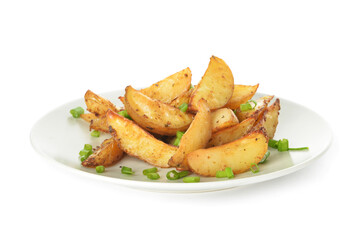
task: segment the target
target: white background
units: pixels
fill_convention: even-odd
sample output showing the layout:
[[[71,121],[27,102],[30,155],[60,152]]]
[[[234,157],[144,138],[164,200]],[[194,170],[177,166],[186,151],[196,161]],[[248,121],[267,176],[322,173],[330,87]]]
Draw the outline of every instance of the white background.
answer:
[[[359,161],[359,107],[357,83],[360,79],[360,6],[358,1],[151,1],[1,1],[0,6],[1,150],[0,239],[121,239],[241,239],[324,239],[330,237],[337,239],[359,239]],[[98,93],[120,89],[130,84],[136,87],[146,86],[188,66],[193,70],[193,84],[198,82],[206,68],[211,54],[223,58],[232,69],[236,83],[249,84],[260,83],[259,92],[272,93],[309,107],[324,117],[332,127],[334,139],[329,151],[307,168],[293,174],[267,182],[219,192],[195,194],[174,194],[143,192],[75,175],[48,163],[32,149],[29,138],[31,126],[48,111],[73,99],[81,98],[88,88]]]

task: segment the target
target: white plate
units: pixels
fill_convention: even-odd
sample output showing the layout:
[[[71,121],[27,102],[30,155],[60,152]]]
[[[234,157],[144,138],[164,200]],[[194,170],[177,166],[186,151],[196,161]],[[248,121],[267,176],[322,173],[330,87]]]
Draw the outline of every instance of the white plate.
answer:
[[[160,169],[159,173],[161,177],[159,180],[149,180],[142,174],[142,170],[152,166],[140,160],[127,156],[114,166],[107,168],[104,173],[98,174],[92,169],[82,167],[78,158],[78,154],[86,142],[94,146],[100,145],[103,140],[111,136],[103,133],[99,139],[90,136],[88,123],[80,119],[75,119],[69,114],[69,110],[78,106],[86,107],[83,99],[76,100],[57,108],[44,116],[34,125],[30,136],[32,144],[36,151],[49,160],[85,176],[116,183],[124,186],[146,190],[172,192],[194,192],[220,190],[270,180],[296,171],[306,166],[326,151],[331,141],[331,131],[326,121],[310,109],[280,97],[281,107],[278,126],[275,139],[288,138],[290,147],[297,147],[308,146],[310,151],[302,151],[280,152],[270,148],[271,155],[265,164],[259,164],[260,171],[255,174],[250,171],[236,176],[232,179],[221,179],[206,177],[201,177],[200,183],[184,183],[180,180],[172,181],[166,179],[166,173],[173,169]],[[123,90],[100,94],[117,105],[122,105],[117,96],[123,96]],[[135,174],[130,176],[121,174],[119,166],[127,166],[132,168]],[[263,96],[265,94],[256,94],[255,98]]]

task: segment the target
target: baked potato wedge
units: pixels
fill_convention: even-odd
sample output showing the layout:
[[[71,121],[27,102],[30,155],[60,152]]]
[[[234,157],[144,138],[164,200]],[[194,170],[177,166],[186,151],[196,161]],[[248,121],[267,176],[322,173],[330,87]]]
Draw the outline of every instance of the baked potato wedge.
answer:
[[[236,108],[236,115],[239,121],[240,122],[250,117],[253,117],[257,119],[265,110],[268,104],[273,98],[275,96],[265,96],[256,100],[257,105],[256,106],[254,109],[242,112],[239,107],[237,110]]]
[[[171,102],[170,105],[177,108],[181,106],[184,103],[189,104],[190,96],[192,92],[195,89],[193,88],[192,88],[180,95]]]
[[[180,95],[189,90],[191,83],[191,78],[192,74],[191,73],[190,68],[186,68],[154,84],[147,88],[141,89],[140,92],[153,99],[155,99],[168,104]]]
[[[212,131],[213,133],[225,128],[227,128],[235,125],[239,123],[239,121],[234,112],[234,111],[228,108],[221,108],[216,110],[211,113],[212,125]]]
[[[133,156],[145,161],[152,165],[165,168],[169,167],[168,162],[170,158],[174,155],[178,148],[169,145],[157,139],[143,129],[134,122],[110,110],[106,114],[110,132],[121,148],[125,152],[129,155]]]
[[[175,167],[185,170],[189,169],[186,161],[184,161],[187,154],[192,152],[198,149],[204,148],[207,144],[211,136],[211,126],[212,122],[211,119],[211,113],[205,100],[201,99],[198,103],[198,111],[195,117],[187,131],[185,132],[180,141],[179,146],[175,154],[171,157],[169,161],[169,165]]]
[[[280,108],[280,100],[276,99],[274,103],[270,106],[266,108],[262,117],[258,122],[254,128],[253,130],[255,131],[261,128],[264,128],[265,132],[270,139],[274,137],[278,123],[278,119]]]
[[[234,110],[240,107],[240,104],[244,104],[245,103],[253,97],[256,92],[258,88],[259,84],[257,84],[252,86],[248,85],[236,85],[234,86],[234,90],[232,96],[228,102],[224,107],[229,108]]]
[[[125,108],[133,120],[139,125],[145,129],[153,133],[170,136],[175,135],[177,131],[185,131],[190,125],[193,119],[193,115],[183,112],[178,108],[173,107],[169,105],[153,99],[136,90],[129,85],[125,90]]]
[[[102,165],[102,166],[107,167],[111,166],[115,164],[121,160],[124,154],[120,147],[118,145],[116,141],[112,138],[103,141],[103,143],[85,160],[81,164],[85,167],[95,168],[94,167]]]
[[[236,140],[244,136],[251,131],[255,122],[255,118],[249,118],[231,127],[223,129],[215,133],[213,133],[209,142],[207,145],[208,148],[211,147],[222,145]]]
[[[105,114],[109,108],[110,109],[113,111],[118,112],[119,110],[115,105],[108,100],[96,94],[90,90],[88,90],[85,94],[84,98],[87,106],[87,110],[92,113],[96,115],[96,116],[105,115]]]
[[[91,120],[90,125],[90,130],[95,130],[107,133],[109,133],[109,128],[107,122],[106,115],[102,115],[96,118]]]
[[[91,113],[83,113],[85,114],[81,114],[80,117],[81,118],[87,122],[90,123],[91,121],[92,120],[97,118],[97,116],[95,114]]]
[[[189,167],[194,173],[204,176],[208,176],[212,177],[216,176],[216,172],[224,170],[227,167],[231,167],[234,174],[237,174],[249,170],[252,164],[256,164],[260,162],[268,149],[268,139],[261,129],[251,133],[235,141],[219,146],[206,149],[200,149],[188,154],[186,157]]]
[[[204,75],[199,83],[195,88],[190,97],[189,106],[189,110],[195,112],[197,111],[197,102],[202,98],[206,100],[211,110],[217,109],[222,107],[227,104],[233,94],[234,86],[234,79],[231,71],[227,64],[221,59],[214,56],[212,56],[208,67]]]

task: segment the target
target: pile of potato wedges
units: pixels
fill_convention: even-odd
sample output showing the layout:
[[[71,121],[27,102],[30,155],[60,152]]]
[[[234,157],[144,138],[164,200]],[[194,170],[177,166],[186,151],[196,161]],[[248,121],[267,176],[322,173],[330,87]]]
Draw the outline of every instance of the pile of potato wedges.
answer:
[[[228,65],[220,58],[212,56],[207,69],[199,83],[193,87],[191,83],[192,75],[189,67],[143,89],[135,89],[131,86],[126,87],[124,96],[118,96],[123,105],[121,109],[113,103],[89,90],[84,97],[88,112],[79,116],[84,120],[90,123],[90,129],[112,134],[110,138],[106,140],[81,164],[85,167],[95,167],[101,165],[108,167],[120,161],[125,154],[138,158],[154,166],[164,168],[173,167],[183,170],[189,170],[199,175],[214,177],[217,171],[221,171],[228,167],[236,174],[249,170],[252,165],[260,162],[268,149],[268,140],[273,138],[278,124],[278,118],[280,107],[279,98],[269,105],[275,96],[266,96],[250,101],[260,85],[234,85],[234,77]],[[184,132],[177,147],[172,144],[178,131]],[[251,103],[252,108],[243,112],[240,106],[247,103]],[[124,117],[118,113],[125,110],[130,117]],[[187,110],[180,109],[185,103]]]

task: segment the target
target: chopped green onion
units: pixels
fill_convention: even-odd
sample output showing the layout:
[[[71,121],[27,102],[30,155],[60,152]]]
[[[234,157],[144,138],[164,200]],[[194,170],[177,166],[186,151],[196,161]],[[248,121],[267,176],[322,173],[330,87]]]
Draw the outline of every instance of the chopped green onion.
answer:
[[[100,132],[96,130],[95,130],[91,132],[91,136],[94,137],[99,137],[100,136]]]
[[[146,177],[152,180],[156,180],[160,178],[160,175],[157,173],[149,173],[145,176],[148,176]]]
[[[288,151],[289,147],[288,146],[289,144],[287,139],[281,139],[280,141],[279,139],[278,146],[278,151],[281,152]]]
[[[175,146],[179,146],[180,140],[179,138],[176,138],[173,144]]]
[[[250,167],[251,171],[254,173],[255,173],[259,172],[259,168],[257,164],[256,163],[252,163]],[[253,168],[254,167],[256,168]]]
[[[75,118],[79,118],[81,114],[84,114],[84,109],[81,107],[77,107],[75,108],[70,110],[70,114]]]
[[[184,132],[178,131],[176,133],[176,137],[180,139],[181,139],[184,134]]]
[[[191,83],[190,89],[193,89],[194,87]]]
[[[123,166],[121,169],[121,173],[123,174],[132,175],[134,172],[133,173],[132,168],[127,167]]]
[[[294,151],[299,150],[307,150],[310,148],[306,147],[301,147],[299,148],[288,148],[288,150],[296,150]]]
[[[237,112],[237,110],[235,109],[233,111],[235,115]]]
[[[217,171],[216,174],[216,178],[226,178],[227,176],[226,172],[224,171]]]
[[[187,176],[191,173],[188,171],[180,171],[182,172],[178,172],[179,178],[182,178]]]
[[[264,163],[268,158],[270,154],[270,151],[267,151],[262,159],[259,163]]]
[[[166,174],[167,179],[170,180],[176,180],[180,178],[179,173],[174,170],[170,171]]]
[[[182,112],[186,112],[188,108],[188,104],[186,103],[184,103],[180,105],[179,108]]]
[[[146,175],[150,173],[155,173],[159,170],[155,167],[154,167],[152,168],[151,168],[143,170],[143,175]]]
[[[276,149],[278,148],[278,141],[277,141],[273,139],[269,139],[268,146]]]
[[[225,172],[228,178],[234,178],[234,174],[231,168],[230,167],[226,167],[225,170]]]
[[[92,145],[88,144],[85,144],[84,147],[85,150],[92,150]]]
[[[90,150],[82,149],[79,153],[80,156],[90,156],[92,154],[92,150]]]
[[[240,109],[242,112],[250,110],[252,110],[252,108],[251,104],[247,102],[248,103],[242,104],[240,105]]]
[[[250,100],[248,101],[249,103],[252,102],[254,103],[254,106],[251,108],[253,109],[257,106],[257,102],[253,100]]]
[[[122,110],[124,111],[120,111],[118,114],[124,117],[130,119],[128,120],[132,120],[132,119],[129,114],[128,114],[126,110]]]
[[[83,156],[79,156],[79,160],[82,162],[86,160],[88,157],[87,155],[81,155]]]
[[[200,181],[200,177],[196,176],[197,177],[187,177],[183,178],[183,182],[186,183],[192,183],[199,182]]]
[[[97,166],[96,168],[96,172],[99,173],[103,173],[105,171],[105,167],[101,165],[102,166]]]

